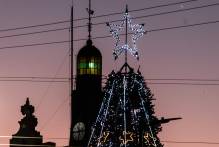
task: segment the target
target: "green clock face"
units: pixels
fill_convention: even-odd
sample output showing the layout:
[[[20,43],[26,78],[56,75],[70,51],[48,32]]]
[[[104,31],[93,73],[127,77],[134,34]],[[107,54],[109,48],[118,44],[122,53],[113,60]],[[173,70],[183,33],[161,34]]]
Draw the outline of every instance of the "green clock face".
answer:
[[[77,122],[73,128],[73,139],[77,141],[79,141],[83,140],[83,139],[85,135],[85,124],[82,122],[78,122],[78,124]]]

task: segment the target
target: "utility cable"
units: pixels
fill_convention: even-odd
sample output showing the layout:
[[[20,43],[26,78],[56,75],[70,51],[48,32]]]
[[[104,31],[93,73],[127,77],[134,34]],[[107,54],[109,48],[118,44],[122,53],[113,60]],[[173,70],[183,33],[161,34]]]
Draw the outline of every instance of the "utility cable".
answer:
[[[0,146],[10,146],[23,147],[34,147],[32,146],[37,147],[47,147],[50,145],[38,145],[24,144],[0,144]],[[64,146],[55,146],[58,147],[66,147]]]
[[[29,80],[62,80],[66,82],[68,82],[66,81],[70,79],[67,77],[39,77],[29,76],[31,77],[25,76],[16,77],[14,76],[0,76],[0,81],[3,80],[8,80],[6,79],[15,80],[17,79],[22,80],[22,79]],[[147,78],[144,80],[149,81],[190,81],[207,82],[219,82],[219,79],[215,79],[203,78],[204,79],[198,78],[199,79],[191,78]],[[107,79],[107,76],[106,75],[102,75],[102,79]]]
[[[219,82],[218,84],[216,83],[186,83],[180,82],[181,83],[178,82],[174,82],[176,83],[172,82],[170,83],[166,82],[164,83],[160,82],[162,83],[156,82],[146,82],[147,84],[158,85],[183,85],[198,86],[219,86]]]
[[[12,28],[6,29],[1,29],[0,32],[12,31],[17,30],[32,28],[39,27],[54,25],[59,24],[68,23],[71,21],[69,20],[65,20],[63,21],[59,21],[48,23],[36,25],[25,26]],[[177,2],[165,4],[155,6],[144,8],[132,10],[128,11],[130,12],[134,12],[139,11],[152,9],[164,7],[176,5],[187,3],[198,1],[201,1],[199,0],[187,0],[185,1]],[[125,12],[118,12],[114,13],[104,14],[102,15],[90,17],[93,18],[97,18],[110,16],[115,15],[122,14]],[[85,18],[81,18],[75,19],[72,21],[77,21],[89,19],[87,17]]]
[[[199,6],[185,9],[181,9],[177,10],[164,12],[158,13],[147,15],[135,17],[132,17],[132,19],[139,19],[151,17],[165,15],[174,13],[178,13],[181,12],[194,10],[199,9],[210,7],[217,6],[219,6],[219,3],[213,3],[215,4],[211,4]],[[69,30],[69,27],[64,27],[66,28],[48,29],[50,30],[38,31],[26,33],[16,34],[10,35],[0,36],[0,39],[14,37],[16,37],[30,35],[46,33],[59,31],[68,30]],[[94,23],[91,25],[93,26],[106,24],[107,23],[105,20],[104,22]],[[73,27],[74,29],[79,28],[87,27],[89,25],[80,25]],[[121,21],[123,20],[120,19],[119,20],[115,20],[109,22],[111,23]]]
[[[161,141],[161,142],[169,144],[198,144],[213,145],[218,145],[219,143],[219,142],[202,141],[173,141],[169,140],[167,141]],[[32,139],[33,138],[37,138],[35,137],[23,137],[17,136],[19,137],[14,136],[16,137],[12,136],[8,136],[7,138],[13,138],[11,137],[16,138],[28,138]],[[12,145],[19,146],[24,146],[22,147],[29,146],[33,146],[34,145],[31,145],[25,144],[14,144]],[[70,138],[43,138],[46,139],[62,139],[66,140]],[[4,146],[11,145],[13,144],[0,144],[0,146]],[[46,147],[49,145],[35,145],[34,146],[36,146],[43,147],[41,146],[46,146]],[[64,147],[64,145],[62,146],[55,146],[58,147]],[[1,135],[0,138],[2,138]]]
[[[17,79],[11,80],[7,79],[9,80],[5,79],[6,80],[2,79],[4,80],[0,80],[2,82],[31,82],[35,83],[33,82],[38,83],[66,83],[70,81],[62,80],[63,81],[59,80],[35,80],[27,79],[25,80],[26,79],[21,80],[23,79],[19,80],[20,79],[15,80]]]
[[[219,83],[202,83],[186,82],[146,82],[147,84],[156,85],[181,85],[196,86],[219,86]],[[0,80],[2,82],[28,82],[43,83],[69,83],[69,81],[52,81],[40,80],[36,81],[26,80]]]
[[[175,26],[162,28],[154,29],[146,31],[149,32],[157,32],[167,30],[171,30],[175,29],[191,27],[205,25],[210,24],[214,24],[219,23],[219,20],[215,20],[213,21],[209,21],[197,23],[186,25]],[[18,45],[10,46],[0,47],[0,51],[1,50],[16,48],[21,48],[25,47],[40,46],[47,45],[60,44],[69,43],[69,40],[66,40],[62,41],[56,41],[52,42],[38,43],[30,44]],[[91,39],[99,39],[108,38],[112,36],[110,35],[106,35],[104,36],[92,37]],[[82,38],[83,39],[78,39],[72,41],[83,41],[88,39]],[[120,35],[124,35],[126,34],[122,34]],[[130,32],[129,34],[131,34]]]
[[[63,100],[58,106],[55,110],[53,114],[52,113],[51,117],[49,117],[45,123],[44,123],[40,129],[40,131],[44,130],[47,125],[51,122],[58,112],[62,107],[63,105],[64,107],[64,104],[70,99],[68,98],[67,98]]]
[[[162,140],[160,141],[164,143],[179,144],[205,144],[214,145],[219,144],[219,142],[207,141],[182,141],[166,140]],[[16,138],[20,138],[29,139],[27,138],[32,139],[38,139],[38,138],[40,139],[41,137],[36,137],[20,136],[0,136],[0,138],[13,138],[11,137]],[[47,139],[54,140],[52,139],[57,140],[67,140],[70,138],[64,137],[43,137],[43,139]]]
[[[43,101],[44,99],[45,101],[46,96],[54,82],[58,82],[54,80],[53,80],[50,82],[49,83],[46,89],[39,102],[39,103],[36,108],[36,112],[38,110]],[[63,66],[69,54],[69,51],[64,57],[63,59],[58,67],[58,69],[57,69],[53,78],[54,79],[55,79]],[[63,80],[62,82],[64,82]],[[67,82],[69,82],[68,80]]]
[[[218,145],[219,143],[219,142],[210,142],[196,141],[160,141],[164,143],[177,144],[200,144],[213,145]]]

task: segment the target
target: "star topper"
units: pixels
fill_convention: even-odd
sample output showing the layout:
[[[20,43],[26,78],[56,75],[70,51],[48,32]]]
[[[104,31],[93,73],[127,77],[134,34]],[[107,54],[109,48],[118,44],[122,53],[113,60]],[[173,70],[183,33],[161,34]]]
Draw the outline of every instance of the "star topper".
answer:
[[[128,13],[128,9],[126,5],[126,11],[123,17],[122,23],[118,25],[110,23],[107,23],[107,27],[108,25],[110,29],[110,32],[113,37],[116,41],[115,48],[113,52],[113,53],[115,60],[116,60],[121,53],[125,52],[126,58],[127,61],[127,51],[129,51],[131,55],[135,57],[138,61],[139,60],[138,49],[136,43],[137,40],[141,37],[142,37],[145,32],[144,27],[143,29],[144,24],[134,24],[134,26],[131,22],[131,18],[129,14]],[[126,34],[126,40],[124,45],[121,45],[120,42],[119,32],[124,30],[125,28]],[[127,43],[128,29],[129,28],[132,32],[132,46],[131,46]]]

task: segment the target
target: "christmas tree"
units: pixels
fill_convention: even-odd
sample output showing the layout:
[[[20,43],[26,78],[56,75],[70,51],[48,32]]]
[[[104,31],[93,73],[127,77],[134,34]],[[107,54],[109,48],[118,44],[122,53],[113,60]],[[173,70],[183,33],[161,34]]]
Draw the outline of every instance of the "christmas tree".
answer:
[[[110,146],[115,147],[121,146],[128,147],[163,147],[157,135],[161,130],[161,124],[158,119],[154,114],[154,106],[152,103],[153,95],[148,87],[144,81],[144,79],[140,72],[135,73],[133,69],[128,66],[126,63],[123,68],[128,68],[129,72],[122,72],[122,70],[116,73],[112,72],[109,76],[104,90],[105,93],[102,105],[97,118],[96,122],[93,127],[91,137],[89,142],[89,146],[110,147]]]
[[[116,40],[115,48],[113,54],[116,60],[121,53],[125,52],[125,63],[122,67],[117,73],[113,71],[109,74],[106,85],[104,89],[104,95],[102,104],[97,117],[96,121],[93,126],[90,138],[88,144],[89,147],[163,147],[157,134],[161,131],[161,124],[174,120],[181,118],[177,118],[163,119],[165,118],[158,119],[155,115],[154,106],[152,102],[154,100],[153,95],[144,80],[144,78],[141,74],[140,71],[134,72],[134,69],[129,66],[127,62],[127,51],[136,58],[139,59],[138,50],[136,44],[136,42],[145,32],[142,25],[136,24],[132,25],[131,18],[128,13],[128,9],[126,6],[126,11],[122,23],[118,25],[108,23],[109,28],[112,35]],[[124,45],[120,45],[119,31],[125,30],[126,39]],[[132,46],[127,43],[127,38],[128,34],[132,34]],[[127,33],[129,28],[133,33]]]

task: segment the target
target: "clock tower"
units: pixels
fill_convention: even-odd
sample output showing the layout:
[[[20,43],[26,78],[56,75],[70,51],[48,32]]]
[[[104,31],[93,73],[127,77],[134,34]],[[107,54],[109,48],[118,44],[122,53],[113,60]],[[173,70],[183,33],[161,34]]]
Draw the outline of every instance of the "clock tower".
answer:
[[[77,56],[77,67],[76,84],[76,88],[73,92],[72,101],[71,99],[72,118],[71,127],[70,142],[70,146],[78,146],[82,147],[87,146],[91,131],[91,128],[94,123],[96,119],[101,102],[102,93],[101,89],[102,67],[102,57],[100,52],[96,47],[92,45],[92,41],[88,40],[86,45],[80,50]]]
[[[80,49],[77,55],[76,64],[76,79],[75,77],[76,88],[72,89],[71,106],[71,120],[70,137],[69,146],[74,147],[86,147],[88,144],[89,138],[91,134],[92,127],[95,122],[102,100],[102,56],[100,52],[93,44],[91,38],[91,16],[93,12],[90,8],[90,0],[89,3],[89,9],[87,9],[89,14],[88,33],[89,31],[88,39],[85,46]],[[73,43],[73,38],[71,42]],[[72,34],[73,37],[73,31]],[[72,46],[73,49],[73,44]]]

